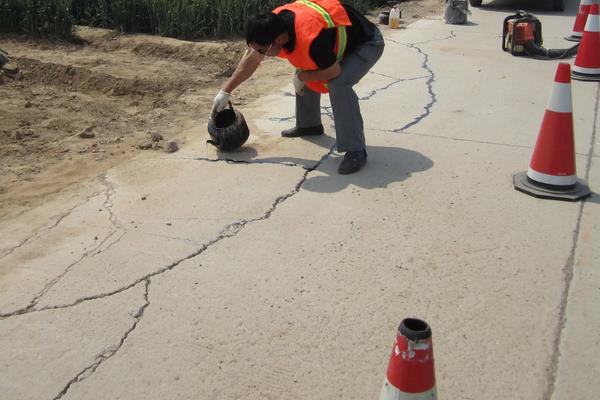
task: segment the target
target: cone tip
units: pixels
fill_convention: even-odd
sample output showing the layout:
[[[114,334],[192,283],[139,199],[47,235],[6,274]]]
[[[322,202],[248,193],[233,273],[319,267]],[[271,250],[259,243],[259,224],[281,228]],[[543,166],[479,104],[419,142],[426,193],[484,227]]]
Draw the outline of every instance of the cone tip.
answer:
[[[402,320],[398,330],[401,334],[407,338],[412,341],[427,339],[431,338],[431,329],[427,322],[416,318],[407,318]]]
[[[571,83],[571,79],[570,64],[561,62],[558,65],[555,77],[555,82],[560,83]]]

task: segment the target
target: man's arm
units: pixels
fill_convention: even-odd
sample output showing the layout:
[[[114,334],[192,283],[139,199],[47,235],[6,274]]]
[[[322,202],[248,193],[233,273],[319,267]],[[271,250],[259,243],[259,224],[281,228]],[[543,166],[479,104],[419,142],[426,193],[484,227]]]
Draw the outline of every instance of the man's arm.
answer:
[[[314,61],[317,69],[309,71],[302,71],[299,75],[300,80],[304,82],[311,81],[327,81],[335,78],[341,74],[341,67],[336,58],[335,50],[337,30],[334,27],[329,29],[324,29],[313,41],[310,46],[310,56]]]
[[[233,74],[224,84],[222,88],[222,91],[229,93],[235,89],[244,82],[250,78],[257,69],[264,57],[265,56],[253,49],[248,49],[242,58]]]
[[[301,71],[299,74],[299,79],[304,82],[311,81],[327,81],[333,79],[337,77],[341,74],[342,70],[341,65],[337,61],[332,65],[326,69],[322,69],[310,71]]]

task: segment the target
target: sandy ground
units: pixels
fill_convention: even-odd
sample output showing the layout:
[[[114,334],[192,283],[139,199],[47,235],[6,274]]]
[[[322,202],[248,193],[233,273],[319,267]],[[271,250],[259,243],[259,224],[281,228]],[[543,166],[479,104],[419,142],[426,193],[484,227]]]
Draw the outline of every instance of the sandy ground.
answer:
[[[172,140],[178,147],[205,134],[206,118],[215,92],[240,59],[245,47],[243,41],[190,42],[144,35],[120,35],[108,30],[79,27],[75,31],[82,43],[56,43],[17,36],[0,36],[0,47],[7,51],[23,72],[23,80],[15,81],[4,78],[0,87],[0,220],[17,214],[48,201],[56,194],[76,190],[82,182],[100,176],[103,172],[142,151],[168,151]],[[291,77],[291,69],[287,63],[274,59],[267,59],[252,79],[237,90],[234,97],[234,104],[241,106],[272,90]],[[442,13],[443,3],[439,0],[424,0],[401,3],[403,27],[419,18]],[[376,22],[378,10],[374,10],[369,17]]]

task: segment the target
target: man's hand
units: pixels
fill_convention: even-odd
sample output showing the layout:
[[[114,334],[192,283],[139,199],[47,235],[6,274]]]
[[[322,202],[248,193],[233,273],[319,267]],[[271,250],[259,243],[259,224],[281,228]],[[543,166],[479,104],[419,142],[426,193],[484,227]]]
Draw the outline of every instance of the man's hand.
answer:
[[[224,110],[227,106],[227,105],[230,100],[230,94],[222,90],[220,90],[218,94],[215,97],[213,101],[212,114],[215,114],[219,112]]]
[[[294,75],[293,82],[294,87],[297,95],[301,96],[304,94],[305,84],[305,83],[300,80],[299,75],[301,71],[297,70]]]

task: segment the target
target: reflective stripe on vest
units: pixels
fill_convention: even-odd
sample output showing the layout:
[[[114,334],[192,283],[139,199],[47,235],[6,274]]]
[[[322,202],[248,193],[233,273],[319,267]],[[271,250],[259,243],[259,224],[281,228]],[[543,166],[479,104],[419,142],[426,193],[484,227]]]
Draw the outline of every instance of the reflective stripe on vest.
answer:
[[[345,52],[347,45],[347,34],[345,26],[338,26],[336,30],[337,30],[337,39],[336,46],[337,48],[336,61],[341,62]],[[328,28],[334,28],[335,26],[333,20],[328,12],[323,8],[319,5],[308,0],[298,0],[298,2],[307,6],[319,12],[326,22]]]
[[[326,22],[327,26],[327,28],[331,28],[335,27],[335,25],[331,17],[328,12],[319,5],[310,1],[311,0],[298,0],[298,2],[308,6],[314,9],[322,15]]]
[[[297,40],[295,49],[289,53],[283,48],[277,56],[286,59],[299,70],[312,71],[320,70],[318,66],[310,55],[310,45],[324,29],[336,29],[336,36],[335,45],[332,50],[336,61],[341,63],[347,50],[348,37],[346,28],[352,24],[345,9],[339,0],[297,0],[276,8],[273,12],[278,14],[284,10],[288,10],[297,13],[295,25]],[[327,81],[309,81],[305,83],[309,89],[321,93],[328,93]]]
[[[347,34],[345,26],[339,26],[337,29],[337,41],[336,45],[337,49],[337,62],[341,62],[347,45]],[[328,82],[322,82],[323,86],[329,90]]]

